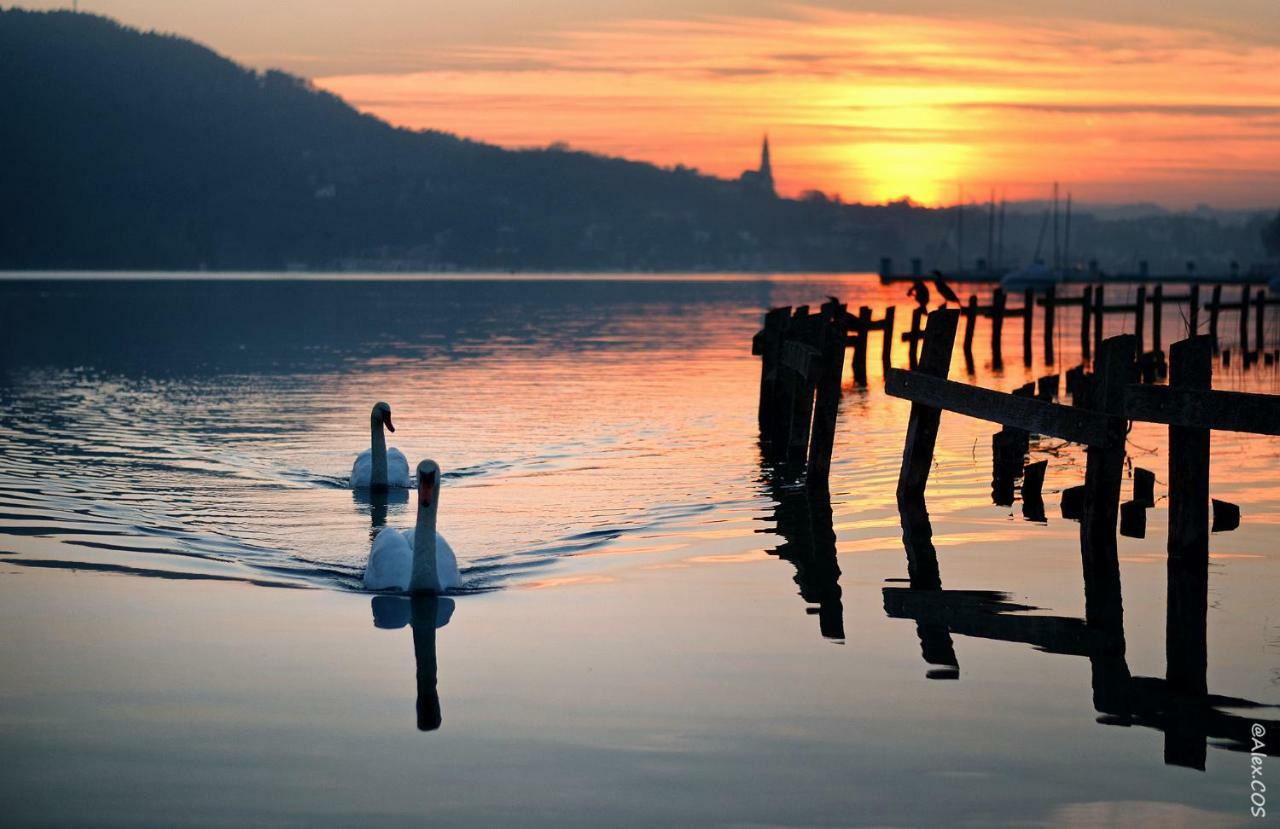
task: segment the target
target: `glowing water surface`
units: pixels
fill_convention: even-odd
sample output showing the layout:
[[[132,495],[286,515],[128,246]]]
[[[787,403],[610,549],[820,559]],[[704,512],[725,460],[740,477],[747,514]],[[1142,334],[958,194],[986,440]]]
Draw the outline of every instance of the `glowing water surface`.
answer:
[[[882,286],[872,276],[238,279],[25,280],[0,283],[0,656],[10,669],[0,681],[0,747],[13,770],[1,785],[17,818],[161,823],[183,802],[234,820],[296,822],[404,821],[658,824],[671,821],[815,825],[1247,819],[1247,754],[1209,747],[1204,771],[1168,764],[1161,727],[1103,728],[1112,708],[1093,661],[1014,625],[999,636],[972,620],[1041,617],[1058,633],[1084,614],[1077,524],[1059,517],[1057,492],[1083,481],[1083,453],[1054,440],[1033,443],[1033,459],[1048,458],[1045,521],[992,503],[990,424],[945,415],[927,503],[945,603],[915,610],[896,592],[908,575],[902,520],[893,499],[907,406],[882,394],[876,334],[868,389],[846,384],[836,442],[829,515],[762,470],[755,427],[759,364],[749,345],[767,307],[840,297],[853,307],[898,302],[898,332],[910,321],[903,285]],[[1276,438],[1214,433],[1212,495],[1241,505],[1242,527],[1212,537],[1208,690],[1262,705],[1280,701],[1280,622],[1272,611],[1280,577],[1272,539],[1280,517]],[[389,441],[414,459],[434,457],[446,471],[439,525],[458,552],[468,590],[429,608],[360,594],[358,577],[375,528],[413,521],[407,493],[374,500],[344,486],[353,456],[368,445],[368,411],[377,399],[392,403],[398,430]],[[1131,461],[1159,478],[1145,539],[1120,539],[1126,670],[1137,678],[1165,676],[1166,430],[1138,423],[1130,435]],[[1079,316],[1059,314],[1056,368],[1044,367],[1037,316],[1033,368],[1023,367],[1019,321],[1006,323],[1003,369],[992,369],[987,321],[979,322],[973,381],[1005,390],[1078,362]],[[1216,387],[1280,393],[1275,366],[1242,369],[1238,358],[1214,374]],[[1184,330],[1176,309],[1165,309],[1165,343]],[[838,566],[812,553],[833,530]],[[125,796],[146,784],[166,792],[150,803]],[[1273,721],[1276,709],[1235,712]],[[952,376],[967,377],[958,352]]]

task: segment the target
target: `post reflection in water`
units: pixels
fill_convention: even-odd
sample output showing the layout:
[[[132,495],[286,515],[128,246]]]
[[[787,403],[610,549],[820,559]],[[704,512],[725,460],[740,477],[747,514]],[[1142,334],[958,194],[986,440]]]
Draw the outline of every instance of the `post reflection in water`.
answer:
[[[824,492],[809,492],[804,486],[788,487],[773,476],[766,467],[764,475],[768,492],[775,502],[773,516],[776,523],[776,531],[785,541],[769,552],[791,563],[796,569],[795,581],[804,600],[816,607],[822,637],[841,641],[845,638],[842,595],[830,496]]]
[[[419,731],[436,731],[442,726],[442,714],[437,685],[438,671],[436,652],[436,630],[449,624],[454,608],[453,599],[427,594],[411,596],[389,595],[373,596],[371,603],[375,627],[382,629],[399,629],[408,624],[412,630],[416,668],[417,697],[416,708],[416,726]]]
[[[907,554],[909,587],[883,587],[884,608],[888,617],[915,619],[925,661],[932,666],[929,677],[959,678],[959,667],[951,640],[951,634],[1027,644],[1043,652],[1087,657],[1090,661],[1094,704],[1100,724],[1124,726],[1139,725],[1164,732],[1164,763],[1204,770],[1208,742],[1231,751],[1254,751],[1250,730],[1256,722],[1272,733],[1280,722],[1228,713],[1222,709],[1272,709],[1276,707],[1244,699],[1207,693],[1207,557],[1173,556],[1169,558],[1166,642],[1167,673],[1165,679],[1131,675],[1126,661],[1120,576],[1113,556],[1096,556],[1085,570],[1086,618],[1016,615],[1039,608],[1009,602],[1009,594],[997,591],[943,589],[928,515],[923,500],[900,504],[904,546]],[[1269,744],[1263,751],[1275,757],[1276,747]]]

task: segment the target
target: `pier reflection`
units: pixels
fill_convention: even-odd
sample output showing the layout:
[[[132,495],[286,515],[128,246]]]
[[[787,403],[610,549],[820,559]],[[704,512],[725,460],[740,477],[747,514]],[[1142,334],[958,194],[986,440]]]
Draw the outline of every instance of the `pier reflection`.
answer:
[[[837,562],[836,543],[830,497],[825,493],[809,492],[803,487],[788,487],[771,477],[766,469],[765,474],[767,490],[774,502],[772,517],[777,530],[760,530],[760,532],[773,532],[782,537],[783,542],[768,552],[791,563],[796,569],[795,580],[802,598],[814,608],[809,611],[817,614],[821,633],[824,638],[841,640],[845,638],[842,596],[839,580],[841,573]]]
[[[944,590],[925,503],[918,501],[900,506],[904,547],[907,555],[908,586],[885,586],[882,591],[885,611],[888,617],[914,620],[930,678],[960,678],[960,668],[951,639],[955,635],[1030,645],[1039,651],[1087,658],[1090,662],[1094,707],[1102,725],[1149,727],[1164,733],[1164,763],[1204,770],[1208,743],[1232,751],[1254,751],[1251,729],[1257,723],[1270,732],[1280,727],[1280,721],[1233,713],[1239,711],[1275,712],[1275,706],[1235,697],[1209,693],[1207,683],[1207,557],[1169,557],[1166,642],[1166,677],[1132,676],[1126,660],[1122,594],[1118,567],[1099,562],[1097,555],[1085,571],[1086,618],[1026,614],[1039,608],[1010,601],[1010,595],[997,590]],[[1274,757],[1277,748],[1269,746],[1262,750]]]
[[[419,731],[436,731],[442,726],[442,713],[438,690],[438,669],[436,649],[436,630],[449,624],[454,608],[453,599],[427,594],[409,596],[378,595],[371,599],[374,626],[381,629],[399,629],[409,625],[412,630],[416,672],[417,697],[416,704],[416,726]]]

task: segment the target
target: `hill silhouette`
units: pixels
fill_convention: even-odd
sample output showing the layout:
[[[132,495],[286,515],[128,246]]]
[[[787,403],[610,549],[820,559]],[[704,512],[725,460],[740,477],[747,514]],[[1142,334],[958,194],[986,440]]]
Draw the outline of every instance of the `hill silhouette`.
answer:
[[[282,71],[250,71],[183,37],[142,32],[94,15],[0,9],[0,269],[357,269],[845,270],[874,267],[880,255],[954,258],[951,210],[924,210],[904,203],[879,207],[847,205],[817,194],[801,199],[776,198],[732,180],[563,149],[509,150],[438,132],[397,129]],[[1159,255],[1246,258],[1260,251],[1260,223],[1231,228],[1206,219],[1172,232],[1162,218],[1092,223],[1082,216],[1075,227],[1082,245],[1140,256],[1143,240],[1162,240]],[[1012,216],[1006,239],[1011,256],[1029,255],[1041,217]]]

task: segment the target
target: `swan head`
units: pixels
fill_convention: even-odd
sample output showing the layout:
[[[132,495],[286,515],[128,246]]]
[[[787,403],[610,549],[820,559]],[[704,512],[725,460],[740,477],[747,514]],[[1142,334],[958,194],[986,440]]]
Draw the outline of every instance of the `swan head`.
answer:
[[[392,423],[391,414],[391,408],[389,404],[385,402],[378,402],[374,406],[371,412],[371,422],[376,425],[380,424],[384,426],[391,432],[395,433],[395,428]]]
[[[439,464],[433,460],[428,459],[420,462],[417,467],[416,478],[418,489],[418,504],[420,509],[431,507],[437,503],[441,480],[441,474]]]

